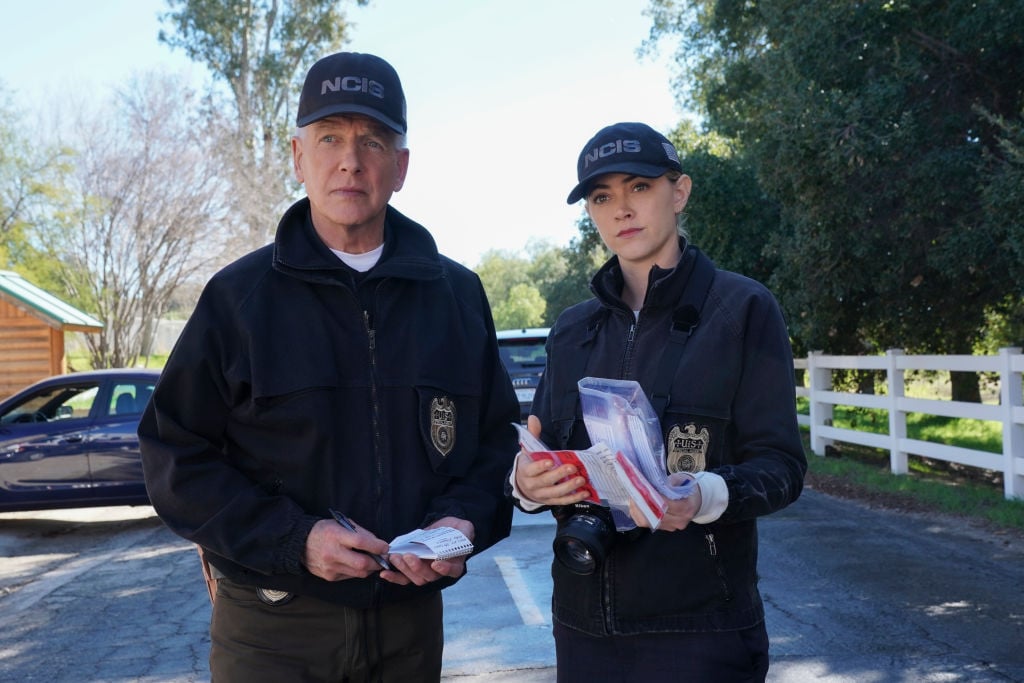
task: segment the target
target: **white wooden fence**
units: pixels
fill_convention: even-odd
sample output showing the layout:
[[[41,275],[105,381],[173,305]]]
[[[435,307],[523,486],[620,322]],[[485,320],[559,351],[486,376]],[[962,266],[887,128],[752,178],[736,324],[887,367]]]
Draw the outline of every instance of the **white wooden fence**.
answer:
[[[895,474],[907,474],[909,454],[1003,472],[1005,498],[1024,498],[1024,391],[1022,387],[1024,356],[1020,348],[1005,348],[993,356],[944,355],[904,355],[901,349],[890,350],[883,356],[828,356],[814,351],[805,359],[794,359],[795,368],[806,369],[809,386],[796,386],[796,395],[809,399],[809,415],[799,415],[800,424],[809,426],[811,447],[815,454],[824,455],[826,446],[838,440],[890,451],[890,470]],[[905,374],[908,370],[996,372],[999,384],[999,405],[936,399],[913,398],[905,396]],[[914,413],[1002,422],[1002,454],[907,438],[907,413]],[[832,426],[834,405],[874,408],[888,411],[888,434],[878,434]],[[837,369],[885,371],[886,393],[877,395],[833,391],[832,371]]]

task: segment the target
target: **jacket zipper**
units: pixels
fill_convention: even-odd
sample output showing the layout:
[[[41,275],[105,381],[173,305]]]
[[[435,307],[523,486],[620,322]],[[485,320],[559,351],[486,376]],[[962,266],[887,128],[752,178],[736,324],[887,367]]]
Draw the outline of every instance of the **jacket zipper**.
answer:
[[[376,490],[378,506],[382,492],[383,464],[380,455],[381,446],[380,439],[380,413],[379,398],[377,393],[376,352],[376,333],[368,311],[363,310],[363,316],[368,338],[370,361],[370,384],[373,433],[375,449],[375,459],[378,478],[376,485]]]
[[[615,634],[615,630],[614,626],[615,620],[611,598],[613,581],[608,569],[611,558],[609,556],[600,568],[603,583],[602,596],[603,607],[602,611],[604,622],[604,630],[607,635],[611,635]]]
[[[620,368],[620,379],[628,379],[629,375],[628,371],[631,365],[631,358],[632,358],[638,325],[638,320],[634,320],[630,325],[627,335],[625,348],[622,359],[622,364]]]
[[[383,466],[381,455],[380,422],[380,408],[377,390],[376,355],[376,333],[369,312],[363,309],[364,324],[367,332],[370,361],[370,386],[374,451],[374,456],[376,467],[375,498],[377,510],[376,512],[378,527],[383,523],[381,507],[382,496]],[[374,592],[379,593],[381,585],[377,581],[374,585]]]
[[[708,530],[704,530],[705,538],[707,542],[709,554],[722,587],[725,602],[731,601],[732,597],[724,571],[724,569],[718,555],[714,534]]]
[[[600,569],[604,584],[602,594],[604,626],[605,632],[610,635],[616,632],[614,626],[616,618],[613,608],[611,595],[613,590],[613,581],[607,566],[612,562],[610,557]],[[628,379],[627,371],[629,367],[637,332],[638,320],[634,317],[630,324],[626,339],[626,343],[620,369],[620,379]]]

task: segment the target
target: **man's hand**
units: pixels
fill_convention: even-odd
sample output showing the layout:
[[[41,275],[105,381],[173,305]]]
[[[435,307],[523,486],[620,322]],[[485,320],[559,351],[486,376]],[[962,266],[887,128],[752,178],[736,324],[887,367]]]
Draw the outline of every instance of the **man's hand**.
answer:
[[[405,585],[412,583],[421,586],[444,577],[458,578],[464,574],[467,555],[443,560],[424,560],[412,554],[391,554],[388,559],[396,571],[381,571],[381,578],[396,584]],[[467,520],[449,516],[438,520],[425,528],[451,527],[460,531],[472,542],[475,536],[475,529],[473,524]]]
[[[380,564],[366,553],[383,554],[388,553],[388,544],[356,524],[356,533],[347,530],[333,520],[324,519],[316,523],[311,530],[306,542],[304,561],[306,568],[314,575],[329,581],[335,581],[353,578],[364,578],[381,570]]]
[[[518,491],[530,501],[544,505],[570,505],[586,499],[588,495],[587,491],[581,487],[585,484],[585,479],[577,474],[576,466],[569,464],[557,466],[550,460],[533,461],[521,454],[516,461],[515,483]],[[538,418],[532,415],[528,417],[527,428],[535,436],[539,438],[542,426]]]

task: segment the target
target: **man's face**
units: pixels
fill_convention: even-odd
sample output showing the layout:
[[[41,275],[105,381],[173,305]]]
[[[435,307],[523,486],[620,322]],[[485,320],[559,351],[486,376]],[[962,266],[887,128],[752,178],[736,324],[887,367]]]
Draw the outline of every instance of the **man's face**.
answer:
[[[372,119],[359,116],[338,116],[326,118],[308,125],[292,140],[293,162],[297,179],[304,184],[310,201],[314,227],[329,246],[340,248],[335,242],[382,229],[386,204],[394,192],[402,189],[408,166],[408,149],[396,149],[397,135]]]

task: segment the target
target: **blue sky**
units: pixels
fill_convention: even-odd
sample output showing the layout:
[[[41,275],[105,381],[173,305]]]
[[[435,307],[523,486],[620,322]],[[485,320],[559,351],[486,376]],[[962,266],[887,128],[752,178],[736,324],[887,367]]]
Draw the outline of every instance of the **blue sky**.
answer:
[[[615,121],[640,120],[666,132],[683,117],[670,92],[669,43],[654,57],[637,58],[635,52],[649,32],[650,20],[642,14],[648,0],[517,0],[511,3],[483,0],[373,0],[368,7],[350,7],[345,11],[353,26],[346,49],[376,53],[391,62],[400,74],[407,95],[411,162],[406,186],[391,203],[432,231],[442,252],[472,267],[485,249],[521,250],[529,240],[547,240],[562,246],[573,237],[582,206],[566,206],[565,197],[575,182],[575,160],[583,144],[600,128]],[[76,99],[102,101],[114,86],[137,70],[163,67],[202,82],[206,70],[156,41],[163,0],[110,0],[93,3],[54,1],[9,3],[0,13],[0,81],[18,94],[18,106],[42,121],[67,94]]]

